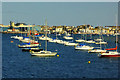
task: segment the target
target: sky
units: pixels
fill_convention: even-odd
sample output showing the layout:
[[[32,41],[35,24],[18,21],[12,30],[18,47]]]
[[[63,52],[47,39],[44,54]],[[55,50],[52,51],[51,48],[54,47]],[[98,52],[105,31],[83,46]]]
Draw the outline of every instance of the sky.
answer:
[[[51,26],[56,25],[56,26],[60,25],[75,26],[81,25],[84,24],[89,24],[95,26],[93,27],[100,26],[109,26],[116,25],[115,18],[115,17],[118,12],[118,3],[116,2],[3,2],[2,5],[2,24],[8,25],[10,21],[14,21],[15,23],[19,22],[23,22],[27,24],[45,25],[45,19],[47,19],[48,25]]]
[[[7,2],[118,2],[120,0],[2,0],[0,1]]]

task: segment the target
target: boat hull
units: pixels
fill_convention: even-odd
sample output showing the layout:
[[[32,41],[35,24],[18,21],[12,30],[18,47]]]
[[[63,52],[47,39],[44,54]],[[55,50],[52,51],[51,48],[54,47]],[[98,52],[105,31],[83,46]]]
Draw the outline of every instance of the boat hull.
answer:
[[[102,55],[99,57],[120,57],[120,55]]]
[[[33,51],[36,52],[44,50],[42,49],[22,49],[22,51]]]
[[[34,53],[30,55],[34,56],[45,57],[52,57],[56,55],[58,53],[46,54],[42,54]]]

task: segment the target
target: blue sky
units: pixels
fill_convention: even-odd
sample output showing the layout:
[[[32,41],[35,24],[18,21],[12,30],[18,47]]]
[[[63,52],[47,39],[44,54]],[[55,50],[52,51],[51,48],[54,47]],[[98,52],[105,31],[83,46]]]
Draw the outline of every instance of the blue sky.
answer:
[[[28,24],[38,24],[42,25],[45,24],[45,20],[47,17],[48,24],[49,26],[56,25],[64,25],[75,26],[83,24],[89,24],[94,26],[104,26],[115,25],[115,16],[118,12],[118,3],[116,2],[3,2],[2,5],[2,23],[6,25],[7,23],[8,25],[10,21],[19,22],[24,22]]]

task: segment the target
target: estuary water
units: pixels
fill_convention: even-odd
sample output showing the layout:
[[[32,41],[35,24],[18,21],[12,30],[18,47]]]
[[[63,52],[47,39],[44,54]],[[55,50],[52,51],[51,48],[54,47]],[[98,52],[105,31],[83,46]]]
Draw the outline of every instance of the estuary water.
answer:
[[[119,72],[119,67],[118,69],[120,59],[118,58],[99,58],[97,53],[89,53],[86,51],[74,50],[76,49],[72,46],[65,46],[61,44],[53,43],[49,43],[48,41],[48,50],[55,51],[57,51],[59,56],[59,57],[36,57],[30,56],[32,55],[28,52],[22,52],[22,51],[17,45],[21,43],[17,40],[9,38],[14,34],[2,34],[2,77],[5,78],[118,78]],[[115,36],[111,36],[113,35],[108,36],[104,35],[104,39],[108,42],[108,45],[103,45],[102,48],[110,48],[115,47]],[[80,38],[80,36],[79,34],[75,34],[74,36],[73,34],[74,39],[73,41],[78,38]],[[41,46],[44,50],[45,41],[38,41],[40,42],[42,46]],[[94,44],[90,44],[90,45],[95,47],[99,47],[99,45]],[[50,37],[55,38],[55,34],[51,34]],[[93,38],[94,39],[99,37],[98,35],[94,35]],[[63,34],[62,36],[58,36],[59,39],[63,39]],[[118,48],[118,52],[120,50],[119,43]],[[91,61],[91,63],[88,63],[88,61]],[[86,37],[89,38],[89,36]],[[13,43],[10,42],[13,41]]]

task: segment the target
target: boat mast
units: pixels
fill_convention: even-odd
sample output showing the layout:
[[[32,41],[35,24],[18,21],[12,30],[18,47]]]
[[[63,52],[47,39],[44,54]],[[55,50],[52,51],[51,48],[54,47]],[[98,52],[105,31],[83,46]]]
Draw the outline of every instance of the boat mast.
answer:
[[[46,32],[45,35],[46,39],[45,46],[45,51],[47,51],[47,18],[45,21]]]
[[[56,40],[57,38],[57,30],[56,31]],[[57,28],[57,26],[55,26],[56,30]]]
[[[29,36],[28,34],[29,39],[31,39],[30,36],[30,25],[29,28]]]
[[[100,51],[101,49],[101,44],[102,36],[101,38],[102,34],[102,30],[100,25]]]
[[[118,46],[118,43],[117,45],[118,40],[117,31],[118,21],[117,14],[116,17],[116,46]],[[117,53],[117,48],[116,51]]]

